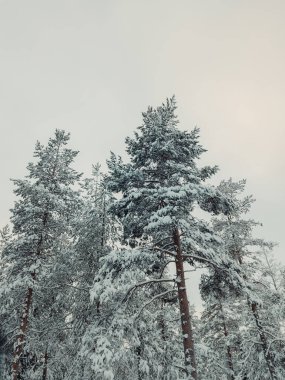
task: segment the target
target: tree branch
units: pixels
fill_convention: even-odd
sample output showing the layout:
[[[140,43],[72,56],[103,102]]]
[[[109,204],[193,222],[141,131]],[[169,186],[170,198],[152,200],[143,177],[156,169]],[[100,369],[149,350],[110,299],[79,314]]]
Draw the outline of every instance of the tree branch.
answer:
[[[122,301],[122,302],[126,302],[130,293],[133,293],[137,288],[150,284],[154,283],[167,282],[175,282],[175,279],[161,278],[157,279],[155,279],[142,282],[135,285],[130,288],[127,292]]]
[[[173,292],[177,292],[177,290],[175,289],[171,289],[173,290],[168,290],[155,296],[149,301],[145,303],[135,317],[136,320],[140,315],[145,307],[146,307],[151,303],[157,299],[162,297],[168,294]]]

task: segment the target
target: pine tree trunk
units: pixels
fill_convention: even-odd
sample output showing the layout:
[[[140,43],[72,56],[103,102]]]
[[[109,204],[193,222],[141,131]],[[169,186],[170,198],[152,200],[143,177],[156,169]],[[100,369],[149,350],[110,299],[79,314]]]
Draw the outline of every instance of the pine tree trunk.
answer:
[[[165,324],[164,315],[162,314],[159,316],[158,323],[160,329],[161,337],[164,342],[166,342],[167,338],[166,337],[166,328]]]
[[[12,379],[14,380],[18,380],[19,376],[20,368],[20,357],[22,356],[24,348],[26,334],[27,332],[29,319],[29,315],[32,302],[33,289],[32,288],[28,288],[28,290],[26,298],[24,302],[22,315],[21,320],[19,333],[17,337],[17,341],[15,347],[13,355],[12,370]]]
[[[141,359],[143,352],[143,343],[142,339],[143,339],[141,334],[139,331],[138,335],[140,343],[139,344],[135,349],[135,351],[137,358],[137,380],[143,380],[144,376],[140,368],[141,363]]]
[[[15,349],[14,348],[12,367],[12,376],[13,380],[18,380],[20,368],[20,358],[23,352],[25,341],[26,334],[28,329],[29,315],[32,302],[33,289],[29,287],[27,293],[26,300],[25,298],[23,309],[23,313],[20,322],[20,328]],[[36,253],[37,257],[41,256],[40,255],[43,242],[43,233],[41,233],[37,246]],[[45,211],[43,217],[42,223],[43,227],[43,231],[46,226],[48,217],[48,211]],[[35,280],[35,273],[31,274],[33,280]]]
[[[256,303],[251,303],[251,308],[256,324],[260,338],[264,355],[265,360],[270,374],[270,378],[273,380],[277,380],[277,376],[276,374],[274,362],[274,358],[272,354],[269,349],[268,345],[267,338],[264,332],[263,326],[261,325]]]
[[[270,374],[270,378],[273,380],[277,380],[277,375],[276,375],[274,359],[273,354],[269,350],[267,339],[262,325],[261,325],[256,303],[250,302],[248,299],[249,308],[250,306],[257,327],[259,336],[261,341],[263,351],[265,360]],[[238,253],[237,251],[237,255],[238,263],[243,266],[243,261],[239,251]],[[244,278],[246,279],[245,275]]]
[[[141,346],[139,346],[136,348],[137,362],[137,373],[138,377],[137,378],[138,380],[142,380],[143,379],[142,374],[140,369],[141,357]]]
[[[179,302],[181,319],[181,325],[183,336],[183,341],[185,362],[187,373],[189,373],[187,369],[191,364],[191,377],[196,380],[197,380],[197,369],[195,355],[193,333],[191,322],[188,299],[187,296],[185,279],[184,266],[182,251],[181,246],[180,235],[178,229],[176,228],[173,233],[173,241],[176,248],[176,257],[175,261],[176,265],[176,269],[178,293]]]
[[[47,380],[47,367],[48,355],[47,350],[45,351],[44,360],[43,373],[42,380]]]
[[[103,202],[103,208],[102,221],[101,242],[101,247],[102,251],[103,251],[105,244],[105,237],[106,219],[106,202],[105,195],[104,193]]]
[[[227,364],[230,371],[231,371],[230,380],[235,380],[233,364],[231,348],[227,343]],[[223,322],[224,335],[227,339],[228,335],[228,331],[224,314],[222,304],[220,301],[220,309]]]

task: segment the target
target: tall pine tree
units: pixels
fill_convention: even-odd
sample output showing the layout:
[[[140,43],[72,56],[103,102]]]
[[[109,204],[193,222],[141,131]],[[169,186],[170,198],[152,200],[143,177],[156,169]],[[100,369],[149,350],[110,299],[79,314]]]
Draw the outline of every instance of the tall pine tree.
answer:
[[[125,241],[134,247],[143,242],[149,244],[152,250],[160,252],[160,261],[156,263],[158,270],[162,271],[170,257],[175,262],[176,270],[176,280],[181,320],[181,325],[186,371],[190,373],[193,379],[197,379],[194,339],[185,280],[184,262],[203,261],[208,263],[216,261],[215,253],[213,249],[213,241],[218,243],[208,224],[193,216],[193,210],[198,204],[203,210],[215,213],[228,210],[228,203],[215,188],[205,185],[204,181],[216,172],[217,167],[208,167],[198,168],[196,162],[205,150],[198,142],[199,129],[195,128],[192,132],[182,132],[177,127],[178,122],[175,112],[176,106],[174,97],[156,109],[150,108],[143,115],[143,124],[138,129],[133,138],[126,138],[127,152],[130,158],[130,163],[124,164],[121,159],[113,154],[108,162],[110,174],[108,183],[111,190],[122,195],[113,205],[112,212],[120,218],[123,224]]]
[[[44,146],[37,142],[34,155],[36,162],[29,163],[27,177],[23,180],[13,180],[16,187],[15,194],[19,197],[12,210],[12,219],[14,240],[4,248],[3,257],[8,266],[5,280],[3,305],[8,309],[14,309],[14,323],[18,325],[14,347],[12,366],[13,380],[18,380],[21,372],[24,376],[25,368],[32,364],[39,364],[40,356],[45,357],[44,362],[47,362],[48,352],[35,352],[34,345],[35,339],[29,339],[29,331],[33,331],[33,322],[43,314],[47,314],[47,309],[53,302],[52,295],[46,289],[46,278],[50,276],[53,270],[53,263],[58,251],[58,245],[61,239],[67,238],[69,231],[69,225],[72,215],[78,204],[78,194],[72,187],[81,176],[70,166],[78,153],[65,147],[70,135],[61,130],[56,130],[54,137],[49,140],[48,145]],[[50,302],[42,302],[48,292]]]

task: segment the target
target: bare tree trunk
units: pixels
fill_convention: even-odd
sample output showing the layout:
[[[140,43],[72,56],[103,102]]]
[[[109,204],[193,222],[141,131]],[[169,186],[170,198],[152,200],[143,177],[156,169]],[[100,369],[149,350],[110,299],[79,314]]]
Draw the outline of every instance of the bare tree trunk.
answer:
[[[184,351],[186,370],[190,364],[192,366],[191,375],[193,379],[197,380],[197,369],[195,355],[193,333],[191,322],[188,299],[187,296],[185,279],[184,266],[182,251],[181,246],[180,235],[177,227],[173,232],[173,241],[176,248],[176,257],[175,261],[176,265],[176,269],[178,293],[181,321],[181,325],[183,336],[183,341]]]
[[[227,347],[227,364],[230,371],[231,371],[230,380],[235,380],[233,364],[231,348],[227,343],[226,349]],[[221,301],[219,301],[221,314],[223,322],[224,335],[227,339],[228,335],[228,331],[225,318],[223,309]]]
[[[273,380],[277,380],[277,377],[275,369],[274,361],[274,357],[272,353],[273,352],[270,352],[266,336],[262,325],[261,325],[256,303],[251,303],[251,308],[256,324],[261,342],[265,360],[270,374],[270,378]]]
[[[45,351],[44,360],[43,373],[42,380],[47,380],[47,367],[48,355],[47,350]]]
[[[14,380],[18,380],[20,368],[20,357],[22,356],[24,348],[26,334],[27,332],[29,319],[29,315],[32,302],[33,289],[32,288],[28,288],[27,296],[26,296],[23,307],[23,311],[20,324],[20,328],[19,333],[17,337],[17,341],[15,347],[13,355],[12,370],[12,379]]]

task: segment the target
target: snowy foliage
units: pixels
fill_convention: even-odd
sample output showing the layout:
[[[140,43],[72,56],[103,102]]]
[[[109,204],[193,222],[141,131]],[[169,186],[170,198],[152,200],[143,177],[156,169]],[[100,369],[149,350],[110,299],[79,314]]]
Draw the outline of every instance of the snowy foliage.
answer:
[[[231,379],[241,379],[246,378],[255,380],[264,378],[281,379],[285,376],[284,360],[283,315],[282,317],[283,302],[277,285],[278,283],[267,255],[275,244],[253,237],[253,230],[258,223],[250,219],[244,219],[244,214],[248,213],[254,200],[252,196],[242,196],[245,186],[245,181],[234,182],[230,180],[221,182],[219,189],[232,199],[234,206],[229,214],[213,219],[213,226],[224,242],[221,248],[231,262],[240,267],[240,275],[244,279],[238,284],[230,283],[214,269],[202,277],[201,286],[202,295],[205,302],[205,308],[201,321],[201,335],[204,342],[208,345],[210,354],[203,362],[207,368],[213,360],[219,363],[212,375],[208,375],[207,379],[220,379],[223,373],[228,373]]]
[[[181,131],[178,127],[175,97],[155,109],[150,107],[143,115],[142,125],[126,141],[126,151],[130,159],[127,163],[113,153],[108,161],[109,174],[102,174],[99,164],[93,167],[92,177],[84,179],[71,167],[78,152],[68,149],[69,134],[58,129],[46,146],[36,143],[34,161],[27,166],[28,174],[23,180],[13,180],[17,199],[11,213],[11,230],[7,225],[0,232],[0,378],[16,380],[252,380],[283,380],[285,376],[285,279],[285,269],[274,261],[272,254],[275,244],[255,237],[254,228],[260,225],[249,217],[250,209],[254,200],[252,196],[244,196],[245,181],[223,181],[216,187],[208,183],[217,170],[216,166],[199,167],[198,160],[205,150],[199,143],[199,129]],[[205,305],[198,315],[191,304],[192,289],[186,290],[184,263],[193,270],[202,266],[204,270],[200,281],[200,292]],[[201,209],[212,217],[206,220],[197,217],[196,209]]]

